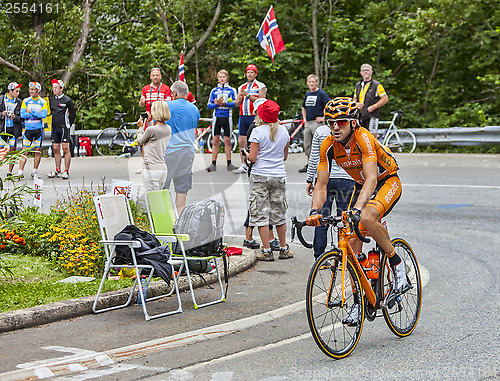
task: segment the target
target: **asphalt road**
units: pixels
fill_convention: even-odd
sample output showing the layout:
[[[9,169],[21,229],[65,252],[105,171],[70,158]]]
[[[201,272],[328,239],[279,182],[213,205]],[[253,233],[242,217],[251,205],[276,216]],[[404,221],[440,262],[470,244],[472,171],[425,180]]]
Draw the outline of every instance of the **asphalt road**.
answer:
[[[414,334],[401,340],[390,332],[382,318],[365,324],[359,344],[349,358],[335,361],[324,356],[315,345],[308,330],[304,307],[305,283],[313,256],[307,249],[291,244],[295,256],[292,260],[261,263],[230,280],[229,293],[226,303],[197,310],[193,309],[188,294],[183,294],[184,313],[145,323],[139,306],[97,315],[91,315],[0,335],[0,379],[27,379],[21,369],[36,369],[38,378],[49,377],[54,372],[54,379],[75,380],[95,379],[114,380],[354,380],[500,380],[500,303],[498,277],[500,270],[498,251],[500,244],[500,156],[415,154],[398,156],[403,187],[403,196],[388,219],[391,237],[403,237],[413,246],[425,277],[421,317]],[[229,174],[222,165],[214,174],[203,170],[210,160],[208,155],[197,155],[193,188],[188,197],[188,203],[212,196],[226,205],[226,234],[241,235],[248,193],[245,175]],[[106,175],[105,183],[109,185],[112,178],[130,179],[137,183],[141,176],[134,173],[140,166],[140,159],[80,158],[74,160],[70,181],[72,186],[96,184]],[[304,154],[293,154],[287,163],[289,214],[305,218],[311,201],[305,194],[304,175],[296,172],[304,163]],[[54,187],[60,195],[68,185],[62,180],[47,180],[44,185],[44,208],[55,199]],[[51,170],[52,161],[44,159],[39,171],[43,174]],[[204,287],[198,291],[201,298],[208,298],[215,292]],[[155,309],[174,302],[155,302]],[[241,243],[241,237],[231,237],[228,242]]]

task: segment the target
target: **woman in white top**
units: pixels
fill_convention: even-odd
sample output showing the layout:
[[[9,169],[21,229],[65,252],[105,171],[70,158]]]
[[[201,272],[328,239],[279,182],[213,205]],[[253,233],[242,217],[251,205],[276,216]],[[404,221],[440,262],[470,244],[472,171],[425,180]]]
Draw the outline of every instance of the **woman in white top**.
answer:
[[[286,215],[287,211],[286,190],[286,178],[285,161],[288,156],[289,135],[287,129],[278,123],[279,105],[271,100],[267,100],[258,107],[255,122],[256,126],[253,130],[250,137],[250,151],[247,157],[253,164],[250,176],[250,197],[249,201],[250,225],[258,227],[263,247],[262,252],[257,255],[257,260],[274,261],[274,257],[271,250],[269,240],[269,224],[275,225],[280,243],[280,259],[293,258],[286,243]]]
[[[171,136],[171,127],[164,122],[169,120],[171,115],[168,105],[166,101],[157,101],[152,104],[151,111],[151,116],[153,120],[153,125],[148,126],[144,131],[144,123],[141,117],[137,123],[139,128],[137,136],[138,145],[143,146],[144,159],[143,170],[143,183],[145,192],[156,190],[161,190],[166,180],[167,172],[167,168],[164,157],[166,148]]]

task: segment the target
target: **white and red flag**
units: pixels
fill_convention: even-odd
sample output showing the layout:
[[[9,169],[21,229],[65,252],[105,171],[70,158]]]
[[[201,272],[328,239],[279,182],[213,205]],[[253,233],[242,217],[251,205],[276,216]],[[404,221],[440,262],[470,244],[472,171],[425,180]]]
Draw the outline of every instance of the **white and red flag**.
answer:
[[[281,51],[285,50],[285,45],[282,38],[277,22],[274,11],[273,6],[271,6],[265,18],[257,35],[259,42],[262,47],[266,51],[274,62],[274,56]]]

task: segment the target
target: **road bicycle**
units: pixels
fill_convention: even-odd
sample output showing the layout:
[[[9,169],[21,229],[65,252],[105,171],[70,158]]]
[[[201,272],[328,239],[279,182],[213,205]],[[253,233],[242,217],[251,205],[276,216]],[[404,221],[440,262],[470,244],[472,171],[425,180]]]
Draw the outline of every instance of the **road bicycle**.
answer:
[[[198,127],[196,130],[196,136],[194,144],[195,150],[199,152],[206,147],[211,153],[213,147],[213,143],[212,118],[200,118],[199,120],[202,122],[210,122],[209,126],[205,128]],[[233,130],[230,135],[231,141],[232,152],[237,152],[238,140],[238,130]],[[223,138],[221,135],[221,141],[220,145],[223,145]]]
[[[378,137],[380,141],[381,139],[383,145],[387,146],[392,152],[397,153],[397,152],[404,153],[411,153],[415,150],[417,141],[415,136],[413,132],[409,130],[405,129],[400,129],[396,126],[395,122],[400,118],[403,112],[404,111],[400,110],[395,112],[390,113],[394,115],[392,121],[379,121],[379,125],[388,125],[388,127],[383,135]]]
[[[304,148],[303,133],[304,122],[302,118],[301,119],[301,114],[295,114],[294,119],[290,119],[279,121],[280,124],[285,126],[290,136],[289,151],[293,153],[303,152]]]
[[[357,225],[349,220],[345,211],[341,217],[323,217],[322,223],[336,229],[338,234],[338,247],[333,245],[332,249],[324,253],[315,261],[308,278],[306,290],[306,312],[310,330],[316,343],[322,352],[331,358],[338,359],[344,358],[351,354],[358,343],[365,318],[371,322],[377,317],[383,316],[388,327],[397,336],[406,337],[414,331],[419,318],[422,300],[422,289],[420,272],[416,257],[410,245],[402,237],[391,240],[396,252],[405,263],[408,286],[401,292],[395,292],[393,270],[389,265],[388,258],[378,244],[365,255],[360,253],[358,258],[347,241],[355,235],[364,242],[369,243],[370,239],[362,235]],[[292,217],[292,242],[296,232],[299,240],[305,247],[313,247],[304,238],[302,229],[306,224]],[[344,319],[351,313],[353,308],[360,318],[354,325]]]
[[[119,128],[110,127],[100,131],[96,138],[96,143],[95,145],[97,153],[102,156],[108,154],[117,156],[121,155],[126,156],[131,156],[138,151],[137,141],[134,134],[128,131],[127,126],[137,125],[137,122],[125,122],[123,118],[128,113],[114,113],[114,120],[120,121],[121,124]]]

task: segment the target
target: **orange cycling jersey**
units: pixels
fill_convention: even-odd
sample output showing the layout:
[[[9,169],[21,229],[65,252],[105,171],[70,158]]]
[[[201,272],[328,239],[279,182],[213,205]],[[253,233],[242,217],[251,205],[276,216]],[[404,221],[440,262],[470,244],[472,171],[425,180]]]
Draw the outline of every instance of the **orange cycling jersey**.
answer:
[[[334,138],[331,134],[322,141],[320,152],[320,162],[318,165],[318,171],[331,171],[331,167],[333,160],[342,168],[359,184],[363,184],[365,181],[363,174],[363,163],[370,162],[377,162],[377,168],[378,172],[377,177],[378,181],[396,173],[399,168],[396,160],[391,151],[383,145],[365,128],[359,127],[354,132],[354,138],[347,149],[342,144],[335,142]]]

